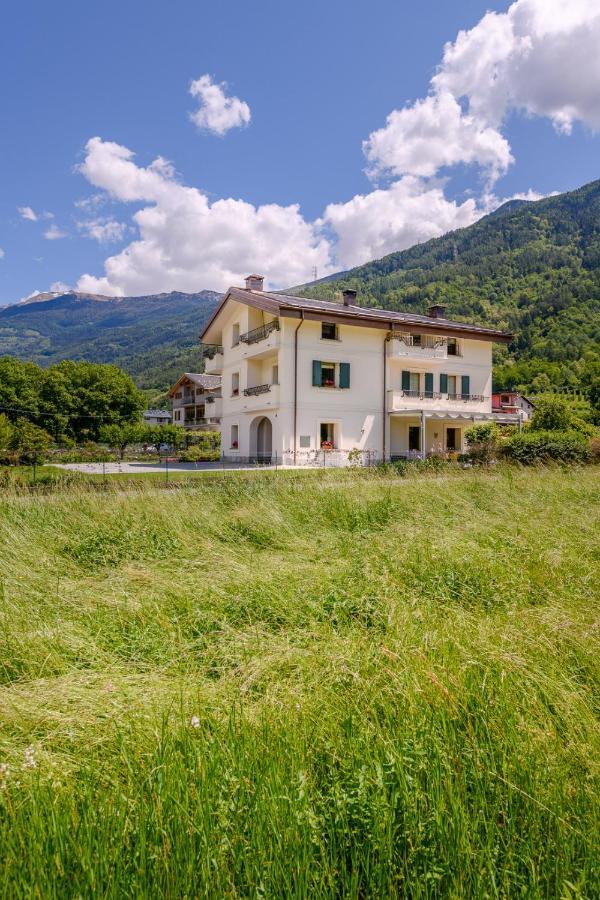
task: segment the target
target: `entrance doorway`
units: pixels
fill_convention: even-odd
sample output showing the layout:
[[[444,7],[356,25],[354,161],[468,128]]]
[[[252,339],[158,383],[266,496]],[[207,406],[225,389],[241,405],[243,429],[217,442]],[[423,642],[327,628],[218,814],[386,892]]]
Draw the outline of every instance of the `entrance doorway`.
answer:
[[[421,451],[421,430],[420,426],[409,426],[408,433],[408,447],[409,451]]]
[[[272,453],[272,426],[271,422],[267,417],[263,417],[258,424],[257,431],[257,454],[261,457],[270,457]]]
[[[448,427],[446,430],[446,450],[452,452],[457,450],[459,445],[459,429],[452,427]]]

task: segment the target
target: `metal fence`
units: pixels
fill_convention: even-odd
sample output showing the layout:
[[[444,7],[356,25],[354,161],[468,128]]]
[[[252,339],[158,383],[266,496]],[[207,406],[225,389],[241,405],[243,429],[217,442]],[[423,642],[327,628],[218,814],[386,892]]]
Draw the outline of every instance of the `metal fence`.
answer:
[[[223,454],[218,464],[224,468],[237,468],[247,466],[268,467],[293,466],[309,468],[335,468],[352,466],[361,467],[367,467],[375,465],[380,461],[376,450],[333,450],[305,450],[264,453],[259,452],[249,456],[229,455]]]

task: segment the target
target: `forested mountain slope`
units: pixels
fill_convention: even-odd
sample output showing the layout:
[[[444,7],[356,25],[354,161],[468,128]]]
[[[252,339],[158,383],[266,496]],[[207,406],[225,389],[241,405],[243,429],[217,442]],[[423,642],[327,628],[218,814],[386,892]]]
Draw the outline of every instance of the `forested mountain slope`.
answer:
[[[498,349],[496,382],[500,386],[516,381],[530,388],[537,377],[540,388],[548,385],[586,387],[592,378],[600,378],[600,180],[577,190],[535,202],[511,202],[472,225],[341,274],[338,279],[303,286],[299,293],[330,300],[344,287],[358,288],[360,304],[421,312],[433,301],[447,304],[450,318],[487,323],[515,332],[515,342],[507,349]],[[506,367],[513,361],[520,365]]]
[[[138,297],[110,298],[72,292],[47,296],[0,309],[0,356],[8,354],[43,365],[48,365],[66,358],[116,364],[131,374],[140,387],[164,388],[173,383],[184,370],[197,370],[201,363],[198,345],[198,336],[204,323],[214,310],[221,295],[207,290],[189,294],[178,292]]]

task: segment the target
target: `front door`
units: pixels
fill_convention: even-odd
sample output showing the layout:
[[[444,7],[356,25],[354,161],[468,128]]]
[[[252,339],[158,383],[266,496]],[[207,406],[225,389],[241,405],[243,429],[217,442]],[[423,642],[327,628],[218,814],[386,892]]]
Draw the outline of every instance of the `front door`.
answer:
[[[420,426],[409,426],[409,451],[421,451],[421,430]]]
[[[446,430],[446,450],[452,452],[458,449],[459,442],[459,438],[458,429],[453,427],[448,427]]]
[[[257,433],[257,453],[260,458],[266,458],[272,456],[272,426],[271,421],[264,416],[258,424]]]

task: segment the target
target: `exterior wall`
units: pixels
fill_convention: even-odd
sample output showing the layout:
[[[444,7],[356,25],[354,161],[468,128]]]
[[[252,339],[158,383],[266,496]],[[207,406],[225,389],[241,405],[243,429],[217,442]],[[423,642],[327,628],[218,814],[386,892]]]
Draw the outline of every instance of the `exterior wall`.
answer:
[[[470,423],[463,420],[450,419],[446,420],[434,419],[426,419],[425,448],[426,453],[444,453],[448,451],[448,428],[457,429],[455,451],[459,453],[465,451],[465,442],[464,435],[466,430],[470,427]],[[409,427],[421,427],[420,414],[413,417],[390,416],[390,440],[389,451],[392,456],[403,456],[409,454]]]
[[[420,409],[466,415],[491,413],[491,343],[459,338],[460,356],[448,356],[445,348],[434,357],[417,348],[403,354],[396,352],[395,341],[387,341],[385,329],[340,324],[337,340],[321,339],[321,321],[281,317],[278,329],[256,343],[233,343],[234,325],[238,325],[240,335],[273,321],[272,315],[231,300],[221,314],[223,355],[219,368],[222,374],[222,451],[229,456],[247,457],[257,453],[256,432],[260,418],[267,417],[272,425],[272,453],[289,454],[294,450],[294,334],[298,336],[297,383],[297,449],[300,454],[320,450],[321,423],[333,423],[336,448],[347,451],[354,449],[374,451],[379,457],[382,453],[384,419],[388,419],[385,440],[387,453],[408,450],[408,426],[406,421],[388,413],[415,409],[415,424],[420,424]],[[402,389],[402,370],[433,374],[433,392],[438,395],[440,373],[457,376],[457,393],[461,392],[461,375],[469,375],[471,395],[481,395],[480,399],[453,399],[445,395],[429,398],[406,396]],[[350,387],[317,387],[312,384],[313,360],[325,363],[350,363]],[[445,447],[445,428],[460,428],[460,445],[466,425],[464,420],[427,420],[426,451],[440,443]],[[237,426],[237,447],[232,447],[232,426]],[[239,389],[236,395],[232,389],[234,374],[239,377]],[[277,366],[277,385],[272,371]]]

